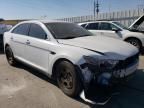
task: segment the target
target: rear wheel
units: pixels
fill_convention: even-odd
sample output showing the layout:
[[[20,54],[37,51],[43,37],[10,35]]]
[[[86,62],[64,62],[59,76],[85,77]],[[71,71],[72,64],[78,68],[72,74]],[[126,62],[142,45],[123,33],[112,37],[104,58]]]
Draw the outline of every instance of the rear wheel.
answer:
[[[73,64],[67,61],[62,61],[57,65],[56,69],[57,77],[57,81],[58,85],[63,92],[67,95],[71,97],[75,97],[78,96],[82,89],[82,85],[81,84],[80,79],[77,72],[76,72],[75,68]]]
[[[6,56],[8,63],[12,66],[16,65],[16,61],[13,55],[13,53],[10,47],[11,46],[7,46],[5,49]]]

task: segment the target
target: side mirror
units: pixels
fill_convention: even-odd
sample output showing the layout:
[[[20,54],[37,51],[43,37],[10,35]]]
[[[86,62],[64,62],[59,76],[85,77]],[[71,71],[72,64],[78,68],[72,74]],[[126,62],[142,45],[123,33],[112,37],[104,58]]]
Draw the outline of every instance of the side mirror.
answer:
[[[117,32],[120,31],[120,29],[114,28],[112,28],[112,32],[113,31]]]

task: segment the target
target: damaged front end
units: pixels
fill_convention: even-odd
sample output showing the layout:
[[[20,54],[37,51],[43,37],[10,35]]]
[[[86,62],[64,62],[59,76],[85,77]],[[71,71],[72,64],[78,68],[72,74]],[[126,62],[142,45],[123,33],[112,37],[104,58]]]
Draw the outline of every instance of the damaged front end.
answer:
[[[137,54],[133,56],[128,58],[125,60],[110,60],[106,59],[102,60],[103,59],[97,59],[92,57],[86,56],[83,57],[85,61],[85,63],[81,64],[80,67],[79,71],[81,71],[81,73],[84,90],[81,94],[81,95],[85,101],[86,100],[86,96],[85,96],[91,87],[92,86],[94,86],[99,85],[96,87],[103,87],[103,89],[110,88],[114,85],[123,80],[135,72],[138,66],[139,56],[139,54]],[[87,100],[88,102],[92,103],[94,103],[89,100]],[[109,98],[106,100],[107,101]]]
[[[92,57],[86,56],[84,56],[84,58],[86,62],[80,66],[81,68],[84,79],[84,81],[87,85],[88,84],[92,81],[101,85],[106,85],[106,86],[110,85],[110,79],[112,78],[116,67],[119,62],[120,61],[112,60],[106,60],[106,59],[104,60],[96,59]]]

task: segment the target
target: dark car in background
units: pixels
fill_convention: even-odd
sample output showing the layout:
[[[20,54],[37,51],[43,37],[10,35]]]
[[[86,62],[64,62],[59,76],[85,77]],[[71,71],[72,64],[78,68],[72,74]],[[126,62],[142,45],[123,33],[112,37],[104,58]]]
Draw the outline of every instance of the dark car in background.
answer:
[[[0,49],[3,49],[3,36],[4,32],[5,32],[11,29],[12,27],[12,25],[8,25],[1,23],[0,24]],[[2,20],[0,19],[0,21],[4,21]]]

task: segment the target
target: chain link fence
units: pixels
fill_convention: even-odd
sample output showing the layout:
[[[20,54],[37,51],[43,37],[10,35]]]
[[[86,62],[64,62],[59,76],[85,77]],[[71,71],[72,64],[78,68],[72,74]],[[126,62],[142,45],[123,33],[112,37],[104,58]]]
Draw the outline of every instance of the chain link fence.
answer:
[[[137,9],[133,10],[128,10],[115,12],[107,13],[101,13],[94,17],[93,15],[83,16],[73,17],[58,19],[56,20],[59,20],[71,22],[77,23],[84,22],[92,21],[101,20],[109,20],[118,21],[123,24],[127,26],[130,26],[131,22],[132,23],[138,18],[143,15],[144,15],[144,9]]]

